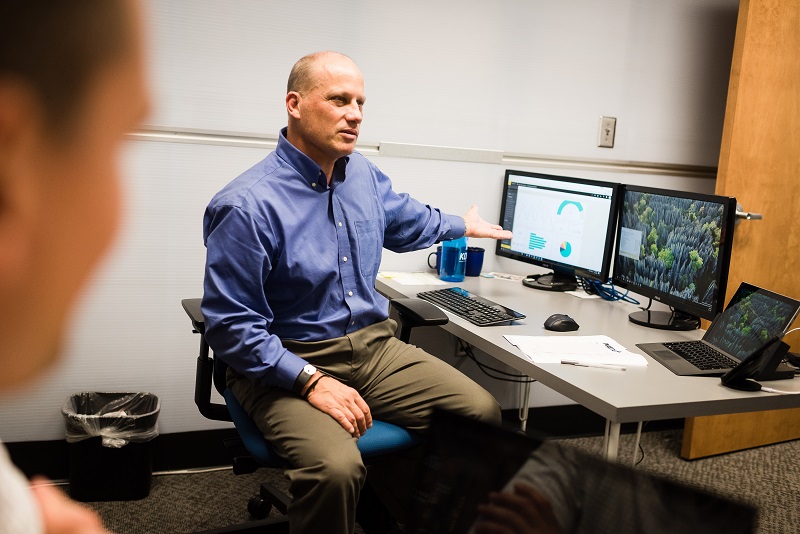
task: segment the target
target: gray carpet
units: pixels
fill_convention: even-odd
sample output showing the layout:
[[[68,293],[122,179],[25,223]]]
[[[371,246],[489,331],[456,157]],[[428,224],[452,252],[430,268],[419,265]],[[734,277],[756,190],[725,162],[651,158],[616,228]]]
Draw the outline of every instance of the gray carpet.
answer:
[[[800,455],[800,440],[693,461],[685,461],[679,457],[681,430],[645,432],[642,437],[644,458],[637,468],[660,476],[754,505],[759,511],[757,532],[761,534],[800,533],[800,466],[796,460]],[[223,527],[246,521],[249,517],[246,508],[247,500],[257,489],[260,482],[267,478],[285,489],[286,483],[279,471],[261,469],[256,474],[236,476],[229,470],[202,473],[158,475],[153,477],[150,495],[140,501],[90,503],[101,515],[108,528],[120,534],[187,533]],[[603,439],[594,437],[559,441],[593,453],[599,453]],[[628,466],[632,459],[633,435],[622,435],[619,459]]]
[[[757,533],[762,534],[800,533],[800,465],[796,460],[800,455],[800,440],[690,461],[683,460],[679,456],[681,446],[682,430],[644,433],[642,437],[642,447],[646,456],[637,468],[681,483],[752,505],[758,510]],[[587,451],[600,453],[602,438],[569,439],[563,442]],[[632,460],[633,435],[625,435],[621,438],[620,461],[629,466]]]

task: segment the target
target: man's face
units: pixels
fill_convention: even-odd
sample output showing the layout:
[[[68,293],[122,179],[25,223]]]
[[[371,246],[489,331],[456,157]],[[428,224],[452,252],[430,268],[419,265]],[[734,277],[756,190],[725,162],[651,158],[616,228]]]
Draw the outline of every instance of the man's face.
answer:
[[[147,101],[140,45],[137,41],[124,56],[103,67],[93,80],[79,117],[67,139],[55,138],[41,119],[29,121],[31,125],[19,152],[15,175],[25,191],[9,218],[18,215],[21,239],[16,263],[5,271],[7,279],[0,282],[0,297],[14,301],[0,304],[0,328],[5,346],[0,349],[0,360],[8,371],[0,375],[0,387],[13,385],[38,373],[55,358],[73,302],[97,261],[110,244],[120,221],[120,183],[117,162],[124,135],[134,129],[146,111]]]
[[[287,106],[290,116],[289,141],[322,167],[328,176],[335,160],[350,154],[354,151],[362,119],[362,108],[365,101],[363,79],[356,65],[348,58],[334,54],[326,54],[321,57],[315,67],[312,86],[300,92],[290,92],[287,96]]]

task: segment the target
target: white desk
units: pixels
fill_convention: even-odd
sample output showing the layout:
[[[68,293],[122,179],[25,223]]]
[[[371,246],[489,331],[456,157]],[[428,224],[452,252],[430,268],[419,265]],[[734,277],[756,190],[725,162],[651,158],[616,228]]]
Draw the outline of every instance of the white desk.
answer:
[[[520,282],[469,276],[462,283],[447,285],[459,287],[526,314],[527,318],[511,326],[478,327],[448,312],[450,322],[441,328],[605,418],[607,422],[606,457],[616,460],[621,423],[700,416],[799,407],[800,395],[784,395],[762,392],[740,392],[724,387],[716,377],[679,377],[645,354],[649,365],[644,368],[628,368],[625,372],[556,364],[532,364],[518,349],[503,338],[504,334],[525,335],[608,335],[633,352],[644,353],[636,347],[637,343],[700,339],[704,331],[674,332],[638,326],[628,320],[628,314],[638,308],[631,304],[593,299],[581,299],[566,294],[525,288]],[[391,279],[379,277],[376,284],[378,291],[390,298],[412,297],[421,291],[447,287],[441,285],[419,286],[402,285]],[[553,313],[567,313],[581,325],[577,332],[559,333],[546,331],[542,326],[545,319]],[[767,383],[776,389],[800,392],[800,380],[784,380]]]

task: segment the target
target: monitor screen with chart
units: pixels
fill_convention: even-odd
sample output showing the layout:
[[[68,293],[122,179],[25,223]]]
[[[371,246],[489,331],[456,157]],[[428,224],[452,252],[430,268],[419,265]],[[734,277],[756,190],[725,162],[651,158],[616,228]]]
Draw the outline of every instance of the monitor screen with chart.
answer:
[[[524,285],[539,289],[564,291],[577,289],[576,276],[605,283],[608,279],[615,234],[619,184],[585,179],[512,170],[507,170],[504,179],[500,224],[513,233],[513,239],[497,241],[496,254],[549,269],[550,273],[533,275],[524,280]]]

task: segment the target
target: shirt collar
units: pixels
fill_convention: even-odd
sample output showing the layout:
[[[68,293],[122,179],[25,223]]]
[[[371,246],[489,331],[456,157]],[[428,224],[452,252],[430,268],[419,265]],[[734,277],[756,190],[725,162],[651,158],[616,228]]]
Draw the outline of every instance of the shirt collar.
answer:
[[[322,188],[327,189],[327,181],[319,165],[289,142],[286,137],[287,127],[284,127],[280,132],[276,150],[277,155],[295,169],[311,187],[317,189]],[[345,167],[349,161],[349,156],[344,156],[335,163],[332,182],[340,182],[345,180]]]

